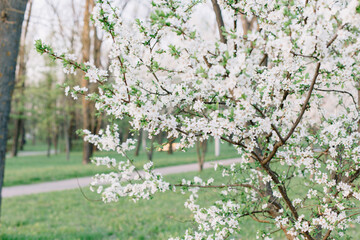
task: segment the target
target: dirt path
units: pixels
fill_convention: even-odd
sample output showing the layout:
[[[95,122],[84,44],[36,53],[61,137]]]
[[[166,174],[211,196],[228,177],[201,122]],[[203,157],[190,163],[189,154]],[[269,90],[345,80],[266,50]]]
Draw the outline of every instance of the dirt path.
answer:
[[[75,189],[81,187],[88,187],[91,181],[91,177],[83,177],[81,178],[77,178],[65,180],[26,185],[21,185],[3,188],[2,193],[2,197],[12,197],[33,194],[64,190]],[[197,163],[191,164],[173,166],[161,168],[156,169],[156,171],[164,175],[180,173],[196,171],[198,170],[198,164]],[[223,160],[207,162],[204,165],[204,169],[208,168],[212,168],[216,163],[220,163],[224,165],[229,165],[238,161],[239,161],[238,158]]]
[[[18,154],[18,156],[22,156],[20,157],[27,156],[32,156],[47,155],[47,151],[19,151]],[[53,149],[50,151],[50,155],[54,155],[55,154],[55,150]],[[6,156],[6,158],[9,158],[11,156],[9,152]]]

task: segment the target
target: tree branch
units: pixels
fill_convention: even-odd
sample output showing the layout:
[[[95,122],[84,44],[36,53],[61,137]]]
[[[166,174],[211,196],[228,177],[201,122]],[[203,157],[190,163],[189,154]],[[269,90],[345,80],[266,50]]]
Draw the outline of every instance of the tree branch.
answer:
[[[314,88],[314,90],[319,91],[326,92],[330,92],[341,93],[349,95],[351,97],[354,104],[357,105],[357,104],[354,97],[350,92],[341,90],[328,89],[324,89]]]
[[[281,142],[284,143],[284,140],[276,126],[273,124],[271,124],[272,129],[274,130],[280,139]],[[262,118],[266,118],[265,114],[254,104],[252,105],[256,110],[257,111],[258,111],[262,117]]]
[[[294,132],[296,128],[300,122],[304,114],[310,99],[313,91],[314,90],[314,86],[316,82],[317,77],[318,77],[321,64],[320,62],[319,62],[316,67],[315,74],[312,80],[308,94],[306,99],[302,107],[300,114],[294,124],[287,136],[286,136],[284,140],[286,141],[291,137]]]
[[[225,26],[222,15],[221,10],[218,4],[217,0],[211,0],[216,17],[218,28],[219,33],[220,37],[220,42],[227,44],[227,39],[224,37],[223,32],[224,28],[225,30]]]
[[[312,80],[308,94],[303,104],[302,108],[298,117],[287,135],[283,140],[283,142],[278,142],[274,145],[274,149],[273,150],[267,158],[266,157],[262,163],[263,165],[267,164],[275,155],[277,151],[282,145],[286,143],[287,140],[291,137],[294,132],[296,128],[300,122],[304,114],[312,94],[317,77],[318,77],[321,64],[320,62],[319,62],[316,67],[315,74]]]

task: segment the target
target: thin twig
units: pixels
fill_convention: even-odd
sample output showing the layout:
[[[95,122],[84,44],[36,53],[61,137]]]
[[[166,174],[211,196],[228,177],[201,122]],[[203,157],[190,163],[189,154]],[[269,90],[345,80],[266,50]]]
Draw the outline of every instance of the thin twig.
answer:
[[[77,177],[77,181],[78,187],[81,193],[86,200],[93,202],[99,202],[103,200],[100,199],[91,199],[86,196],[82,189],[82,188],[79,183],[79,179]]]
[[[357,105],[357,104],[354,97],[350,92],[341,90],[329,89],[323,89],[315,88],[313,89],[317,91],[328,92],[333,92],[346,94],[350,96],[351,97],[354,104]]]

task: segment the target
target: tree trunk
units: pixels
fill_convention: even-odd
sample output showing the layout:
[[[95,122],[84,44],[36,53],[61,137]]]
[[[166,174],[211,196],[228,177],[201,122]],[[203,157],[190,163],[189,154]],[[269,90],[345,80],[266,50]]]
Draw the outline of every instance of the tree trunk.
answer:
[[[85,0],[85,7],[84,18],[83,20],[84,24],[82,34],[82,62],[88,62],[90,58],[90,6],[92,1],[90,0]],[[89,101],[85,99],[85,96],[82,96],[82,113],[83,129],[85,129],[90,130]],[[89,142],[83,141],[83,159],[81,163],[86,164],[90,163],[91,151],[91,147]],[[85,75],[86,74],[82,73],[81,83],[81,87],[84,87],[88,88],[89,84],[87,80],[85,79]]]
[[[136,144],[135,154],[133,155],[138,156],[139,156],[139,152],[141,147],[142,131],[141,129],[138,134],[137,145]]]
[[[18,147],[20,132],[21,122],[19,117],[18,116],[15,120],[15,122],[14,127],[15,127],[14,131],[13,142],[12,146],[11,155],[12,157],[16,157],[18,152]]]
[[[34,131],[32,138],[32,145],[35,146],[36,144],[36,135]]]
[[[70,115],[69,113],[70,117],[68,129],[68,136],[69,146],[69,150],[70,152],[73,148],[73,139],[75,138],[76,134],[74,134],[74,133],[76,129],[76,115],[74,110],[71,110]]]
[[[154,142],[155,138],[153,137],[151,140],[151,144],[150,149],[146,151],[147,155],[149,161],[152,161],[153,159],[154,146]]]
[[[130,133],[130,128],[128,127],[126,127],[122,130],[125,130],[123,132],[123,136],[122,141],[124,142],[128,140]]]
[[[25,124],[25,119],[22,119],[21,124],[20,140],[19,150],[23,151],[24,150],[24,146],[26,143],[26,137],[25,139],[26,135]]]
[[[199,165],[199,171],[201,172],[203,170],[204,162],[205,162],[205,158],[207,150],[207,140],[205,140],[202,142],[198,141],[196,144],[197,152],[198,161]]]
[[[1,207],[1,192],[4,179],[5,159],[8,129],[8,123],[11,104],[11,98],[15,82],[15,77],[16,63],[19,49],[19,45],[24,14],[28,0],[0,0],[0,209]]]
[[[25,45],[28,28],[31,14],[32,5],[32,1],[30,0],[27,9],[27,19],[22,29],[22,33],[20,41],[20,46],[18,56],[18,69],[16,77],[16,81],[19,86],[19,95],[16,99],[17,104],[19,108],[18,116],[15,120],[15,126],[13,139],[12,150],[12,156],[15,157],[17,156],[19,148],[19,137],[21,136],[22,128],[24,124],[24,117],[23,119],[24,111],[24,99],[22,99],[24,95],[25,85],[26,64],[25,57]],[[21,142],[20,145],[24,145]]]
[[[98,134],[101,128],[103,116],[101,113],[101,115],[97,117],[96,126],[95,124],[94,130],[95,128],[94,133],[97,134]],[[92,154],[97,151],[97,149],[95,145],[92,145]]]
[[[70,125],[67,114],[65,114],[64,125],[64,132],[65,144],[66,160],[69,160],[70,158],[70,140],[69,131]]]
[[[163,142],[164,133],[162,132],[160,132],[157,137],[157,141],[160,146]]]
[[[196,143],[197,159],[198,157],[199,171],[201,172],[203,170],[203,166],[201,162],[201,157],[200,144],[201,144],[198,140]]]
[[[52,139],[54,147],[54,154],[57,155],[58,151],[58,136],[59,138],[58,133],[54,133],[53,135],[53,139]]]
[[[148,160],[151,161],[152,161],[153,155],[154,146],[153,148],[154,138],[155,140],[154,136],[151,140],[151,144],[150,142],[151,145],[149,149],[147,147],[147,143],[148,133],[144,131],[143,130],[142,141],[143,148],[147,155]]]
[[[170,139],[169,141],[169,145],[168,154],[173,154],[173,145],[174,139]]]
[[[47,149],[47,157],[49,158],[51,155],[51,142],[52,144],[50,135],[48,135],[47,140],[47,144],[48,148]]]
[[[218,138],[213,139],[215,140],[215,155],[216,157],[220,156],[220,139]]]
[[[211,0],[212,2],[213,7],[216,17],[218,29],[219,33],[220,41],[221,42],[225,44],[227,43],[227,39],[224,37],[223,32],[223,28],[225,27],[221,11],[220,6],[218,4],[217,0]]]
[[[98,36],[97,29],[95,25],[93,25],[93,54],[94,64],[97,68],[101,68],[101,51],[102,41]],[[94,134],[98,134],[101,128],[102,119],[102,115],[98,116],[96,116],[96,109],[95,104],[94,102],[90,102],[91,105],[89,109],[90,109],[91,118],[92,118],[91,124],[92,130]],[[96,83],[91,83],[89,87],[91,90],[91,92],[98,92],[98,84]],[[96,150],[97,150],[95,145],[91,144],[90,147],[91,147],[90,152],[90,156],[92,156]],[[96,0],[92,0],[90,7],[92,10],[96,4]]]

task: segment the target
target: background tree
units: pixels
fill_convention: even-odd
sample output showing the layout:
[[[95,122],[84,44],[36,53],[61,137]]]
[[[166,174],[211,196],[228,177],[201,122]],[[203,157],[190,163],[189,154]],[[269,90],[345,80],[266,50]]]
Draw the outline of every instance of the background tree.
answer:
[[[17,58],[19,50],[19,45],[22,27],[27,1],[28,0],[0,0],[0,209],[1,207],[1,194],[4,178],[5,159],[7,140],[9,115],[11,106],[11,98],[15,83],[15,74]]]
[[[59,2],[56,2],[48,0],[47,5],[49,6],[56,17],[57,21],[56,23],[58,27],[53,29],[53,33],[51,35],[55,37],[55,38],[60,37],[72,54],[81,53],[81,44],[78,44],[78,39],[81,39],[81,23],[83,19],[80,17],[76,17],[81,15],[83,9],[76,4],[74,0],[70,0],[70,7],[72,14],[74,18],[74,22],[71,26],[64,24],[64,18],[60,12],[62,8],[58,6]],[[79,119],[77,112],[81,109],[79,106],[78,101],[70,98],[64,98],[60,101],[62,101],[64,106],[61,110],[64,116],[63,129],[65,144],[66,159],[69,160],[70,158],[70,152],[73,148],[73,144],[77,137],[75,133],[77,129],[81,122]],[[72,86],[77,85],[80,80],[79,75],[73,76],[66,75],[63,81]]]
[[[25,103],[24,94],[26,78],[26,63],[27,57],[26,46],[26,42],[32,8],[32,0],[30,0],[28,4],[27,10],[25,15],[27,16],[25,23],[23,26],[19,52],[18,57],[18,64],[16,76],[16,89],[15,93],[13,97],[13,108],[15,107],[16,112],[15,115],[14,127],[13,140],[11,154],[13,157],[17,155],[19,148],[23,149],[25,138]]]
[[[85,0],[84,16],[83,21],[83,26],[81,38],[82,46],[82,62],[89,62],[90,60],[91,41],[90,36],[90,14],[91,10],[90,8],[92,5],[92,0]],[[90,130],[91,123],[90,116],[90,109],[89,102],[84,95],[82,97],[82,115],[83,129],[87,129]],[[89,142],[83,141],[83,157],[82,161],[84,165],[90,163],[91,151],[91,146]],[[85,78],[85,74],[81,72],[81,87],[85,88],[89,88],[89,82]]]

